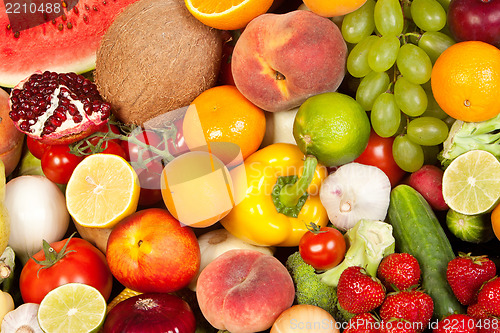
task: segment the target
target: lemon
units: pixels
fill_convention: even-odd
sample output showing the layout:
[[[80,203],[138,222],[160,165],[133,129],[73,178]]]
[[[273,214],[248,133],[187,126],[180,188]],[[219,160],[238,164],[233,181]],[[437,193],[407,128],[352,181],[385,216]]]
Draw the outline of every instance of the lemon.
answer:
[[[444,171],[442,192],[445,201],[452,210],[465,215],[474,215],[488,212],[494,208],[500,199],[500,163],[494,155],[486,151],[480,150],[472,150],[461,155],[454,159]]]
[[[97,332],[104,322],[106,314],[106,300],[96,288],[82,283],[69,283],[60,286],[52,290],[45,296],[40,304],[38,311],[38,321],[41,329],[47,333],[70,332],[74,333],[85,332]]]
[[[329,92],[310,97],[300,106],[295,118],[293,129],[293,134],[299,148],[305,155],[315,155],[319,162],[328,167],[339,166],[351,162],[359,156],[366,148],[370,134],[371,126],[366,112],[360,104],[350,96],[336,92]]]
[[[68,182],[66,190],[66,202],[67,208],[74,221],[85,227],[108,228],[112,227],[125,217],[130,215],[137,210],[140,188],[137,175],[133,168],[126,160],[119,156],[111,154],[95,154],[87,157],[78,164]]]

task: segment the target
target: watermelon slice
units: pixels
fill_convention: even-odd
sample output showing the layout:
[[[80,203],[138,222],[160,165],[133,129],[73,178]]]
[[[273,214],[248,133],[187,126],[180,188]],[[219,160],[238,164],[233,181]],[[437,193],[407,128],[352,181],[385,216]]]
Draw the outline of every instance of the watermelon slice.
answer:
[[[116,16],[127,6],[138,0],[0,0],[0,86],[11,88],[36,71],[74,72],[78,74],[86,72],[95,68],[96,54],[101,38]]]

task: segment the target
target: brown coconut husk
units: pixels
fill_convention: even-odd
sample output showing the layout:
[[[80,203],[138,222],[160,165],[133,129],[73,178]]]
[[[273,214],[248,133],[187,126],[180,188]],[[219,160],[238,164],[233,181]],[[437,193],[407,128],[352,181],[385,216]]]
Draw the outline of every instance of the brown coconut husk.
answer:
[[[219,31],[203,24],[190,14],[182,0],[139,0],[126,8],[114,21],[104,35],[97,53],[95,76],[96,84],[103,98],[112,105],[112,111],[119,120],[127,124],[141,125],[145,122],[165,113],[189,105],[202,91],[215,86],[220,66],[223,40]]]

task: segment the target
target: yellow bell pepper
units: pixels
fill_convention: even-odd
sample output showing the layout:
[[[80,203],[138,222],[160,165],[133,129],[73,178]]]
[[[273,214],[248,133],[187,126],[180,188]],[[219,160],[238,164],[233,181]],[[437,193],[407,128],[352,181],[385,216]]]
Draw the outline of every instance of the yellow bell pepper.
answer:
[[[244,188],[244,196],[220,222],[233,235],[249,243],[264,246],[297,246],[307,227],[311,222],[324,227],[328,222],[327,214],[319,199],[319,192],[321,184],[328,174],[326,167],[317,163],[316,157],[306,158],[296,145],[284,143],[275,143],[257,151],[247,158],[241,166],[232,170],[233,178],[238,179],[234,174],[244,172],[246,176],[246,191]]]

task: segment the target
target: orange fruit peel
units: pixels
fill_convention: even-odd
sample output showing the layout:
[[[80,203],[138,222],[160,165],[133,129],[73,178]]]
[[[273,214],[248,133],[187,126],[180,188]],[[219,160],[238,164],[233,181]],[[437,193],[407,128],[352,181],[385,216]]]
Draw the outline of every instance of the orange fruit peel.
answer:
[[[453,118],[467,122],[481,122],[492,118],[500,113],[500,50],[494,46],[480,41],[467,41],[457,43],[447,48],[437,59],[432,70],[431,79],[432,92],[436,101],[443,110]]]
[[[266,13],[273,3],[273,0],[214,0],[185,0],[186,7],[193,16],[206,25],[221,30],[235,30],[243,28],[254,18],[262,14]]]

